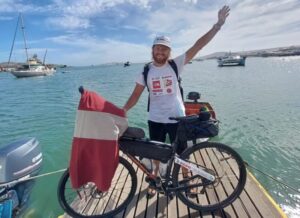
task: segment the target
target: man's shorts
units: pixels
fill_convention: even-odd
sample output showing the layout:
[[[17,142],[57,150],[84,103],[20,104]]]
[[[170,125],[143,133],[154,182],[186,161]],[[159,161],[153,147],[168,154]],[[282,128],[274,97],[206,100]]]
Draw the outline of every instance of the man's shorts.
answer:
[[[171,144],[175,141],[177,131],[178,123],[160,123],[148,120],[149,134],[151,140],[159,141],[160,142],[166,142],[166,137],[167,133],[169,135],[169,139]],[[185,150],[186,146],[187,145],[178,145],[178,146],[175,153],[180,154]]]

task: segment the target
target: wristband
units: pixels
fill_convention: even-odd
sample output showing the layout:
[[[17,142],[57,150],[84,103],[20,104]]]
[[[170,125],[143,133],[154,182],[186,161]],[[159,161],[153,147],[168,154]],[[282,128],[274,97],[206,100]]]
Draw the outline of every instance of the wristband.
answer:
[[[221,25],[217,23],[215,24],[214,24],[213,28],[218,31],[221,29]]]

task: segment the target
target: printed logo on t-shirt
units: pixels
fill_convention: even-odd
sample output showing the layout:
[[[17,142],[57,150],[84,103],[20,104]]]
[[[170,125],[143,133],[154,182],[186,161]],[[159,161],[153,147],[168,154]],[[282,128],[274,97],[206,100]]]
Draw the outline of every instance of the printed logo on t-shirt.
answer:
[[[165,84],[165,87],[172,86],[172,79],[166,79],[165,82],[164,86]]]
[[[153,89],[160,89],[161,88],[160,81],[158,80],[154,80],[152,81],[153,87]]]
[[[153,89],[151,89],[154,96],[159,96],[173,94],[174,92],[174,84],[172,75],[169,75],[165,76],[152,78],[152,84],[151,82],[152,88]]]

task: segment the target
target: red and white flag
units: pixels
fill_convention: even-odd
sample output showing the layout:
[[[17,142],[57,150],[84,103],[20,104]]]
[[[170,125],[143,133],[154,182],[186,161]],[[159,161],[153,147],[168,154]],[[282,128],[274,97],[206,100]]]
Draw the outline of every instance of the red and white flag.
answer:
[[[119,156],[118,139],[128,127],[128,123],[125,112],[96,93],[85,90],[81,97],[77,113],[71,154],[70,166],[69,170],[72,187],[76,189],[89,182],[94,182],[100,191],[107,191],[111,185],[111,181],[113,177],[119,161]]]

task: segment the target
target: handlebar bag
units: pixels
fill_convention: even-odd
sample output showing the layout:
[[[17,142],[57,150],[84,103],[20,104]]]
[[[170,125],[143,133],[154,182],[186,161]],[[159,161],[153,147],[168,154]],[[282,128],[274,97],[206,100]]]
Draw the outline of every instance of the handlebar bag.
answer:
[[[199,138],[204,138],[217,136],[219,131],[218,121],[216,120],[211,119],[207,120],[196,119],[192,120],[181,122],[179,124],[177,132],[178,139],[182,142],[192,140]]]

